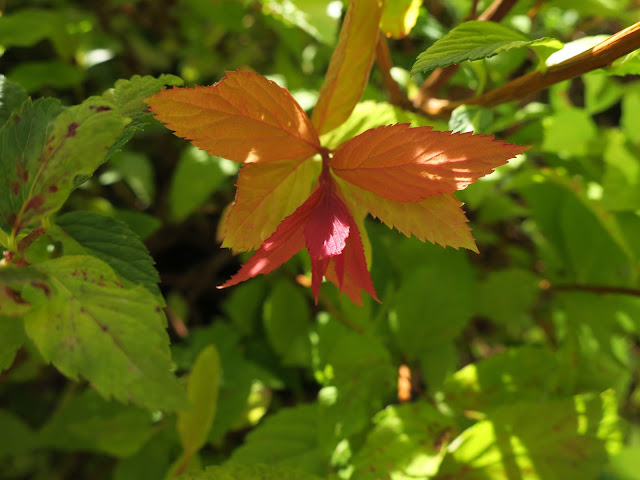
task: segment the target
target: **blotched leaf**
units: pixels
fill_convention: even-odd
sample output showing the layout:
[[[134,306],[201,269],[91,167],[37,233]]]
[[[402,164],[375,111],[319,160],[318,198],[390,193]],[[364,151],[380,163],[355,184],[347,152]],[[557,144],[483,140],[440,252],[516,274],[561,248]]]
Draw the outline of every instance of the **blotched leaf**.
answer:
[[[141,286],[134,288],[124,288],[108,265],[94,257],[79,255],[62,257],[38,264],[32,268],[48,276],[49,285],[41,288],[25,288],[22,293],[25,299],[37,304],[25,317],[25,329],[45,359],[51,362],[64,374],[75,379],[80,375],[88,379],[104,397],[112,396],[123,402],[132,402],[150,408],[176,410],[184,406],[186,399],[185,392],[170,371],[169,339],[165,329],[166,321],[158,299]]]
[[[154,261],[149,254],[145,246],[135,233],[131,231],[127,225],[113,218],[86,211],[76,211],[62,215],[56,219],[56,223],[68,235],[85,248],[87,252],[107,263],[122,278],[128,280],[136,285],[142,285],[148,290],[160,298],[160,291],[157,285],[160,281],[160,277],[154,266]]]
[[[309,157],[318,152],[320,147],[317,135],[306,114],[287,90],[257,74],[238,71],[227,73],[226,77],[213,86],[165,90],[146,100],[154,114],[179,136],[191,140],[194,145],[214,155],[240,162],[250,163]]]
[[[152,433],[152,421],[149,412],[133,406],[127,406],[114,401],[106,401],[93,390],[88,389],[81,394],[65,403],[63,407],[56,412],[41,430],[39,440],[45,445],[58,449],[75,451],[79,450],[100,452],[119,457],[126,457],[136,452],[150,437]]]
[[[187,459],[197,452],[206,442],[216,414],[218,393],[221,373],[220,357],[214,345],[210,345],[201,351],[190,372],[187,384],[187,389],[190,405],[188,409],[179,412],[177,423],[177,430]]]
[[[354,469],[353,478],[365,480],[377,480],[381,478],[387,478],[391,480],[403,480],[429,478],[436,474],[446,451],[450,439],[454,436],[457,429],[452,418],[447,417],[430,404],[425,402],[417,402],[410,404],[388,407],[374,417],[375,427],[368,435],[364,445],[353,459]]]
[[[48,281],[47,276],[39,272],[28,269],[7,266],[0,269],[0,316],[17,317],[21,317],[31,309],[32,305],[30,302],[24,299],[21,293],[26,286],[37,288],[48,289]]]
[[[72,190],[78,186],[75,179],[90,176],[103,161],[108,148],[122,132],[127,122],[112,106],[95,97],[91,97],[78,106],[71,107],[63,111],[57,100],[45,99],[24,103],[20,114],[0,130],[0,166],[3,175],[0,184],[0,227],[16,234],[58,210],[66,200]]]
[[[436,68],[460,63],[467,60],[477,60],[490,57],[508,49],[526,47],[532,48],[541,47],[545,56],[555,50],[559,50],[563,46],[562,42],[552,38],[543,38],[531,40],[522,33],[494,22],[473,20],[458,25],[437,41],[430,47],[419,55],[411,70],[412,74],[422,71],[427,72]]]
[[[607,450],[614,450],[618,448],[622,439],[622,433],[617,414],[617,403],[614,393],[609,391],[599,396],[591,394],[580,395],[564,400],[506,405],[490,414],[487,419],[473,425],[452,442],[456,445],[445,458],[435,479],[440,480],[451,478],[462,480],[501,480],[505,478],[560,480],[571,478],[595,478],[607,461]]]
[[[178,480],[320,480],[320,478],[307,472],[280,466],[258,464],[252,465],[228,464],[223,466],[218,466],[208,467],[204,472],[188,474],[178,477]]]
[[[27,94],[20,85],[7,79],[5,76],[0,74],[0,127],[2,127],[9,118],[11,114],[20,110],[21,106],[27,98]]]
[[[386,0],[380,23],[380,28],[387,37],[402,38],[409,34],[415,25],[419,14],[420,8],[422,4],[421,0]]]
[[[224,222],[224,240],[222,246],[240,251],[250,251],[258,248],[264,240],[272,234],[283,219],[289,215],[309,197],[315,173],[315,165],[310,161],[294,160],[289,161],[252,164],[244,164],[239,175],[235,202],[231,206]]]
[[[410,128],[408,124],[399,124],[369,130],[346,142],[337,149],[330,164],[334,172],[343,179],[357,186],[389,200],[401,202],[416,202],[428,197],[463,189],[481,177],[490,173],[498,166],[530,148],[493,140],[493,136],[474,135],[435,131],[428,127]]]
[[[338,43],[333,54],[325,77],[325,81],[320,91],[318,100],[312,114],[312,123],[320,135],[337,127],[347,119],[358,102],[367,83],[371,67],[374,59],[378,33],[383,4],[380,0],[351,0],[342,24]]]
[[[395,228],[401,233],[409,237],[413,235],[422,241],[428,240],[433,243],[456,248],[462,247],[478,252],[464,211],[460,208],[461,204],[453,194],[445,194],[429,197],[419,202],[396,202],[381,197],[353,185],[346,185],[347,190],[352,197],[354,203],[364,208],[370,213],[391,228]]]

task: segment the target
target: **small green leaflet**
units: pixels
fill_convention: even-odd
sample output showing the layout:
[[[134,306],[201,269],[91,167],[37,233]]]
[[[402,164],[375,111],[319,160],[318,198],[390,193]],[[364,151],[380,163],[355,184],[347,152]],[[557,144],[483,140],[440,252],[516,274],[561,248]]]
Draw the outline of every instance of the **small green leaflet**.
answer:
[[[460,24],[419,55],[411,71],[412,75],[420,71],[428,72],[436,68],[460,63],[467,60],[472,61],[490,57],[509,49],[527,47],[531,48],[543,59],[553,52],[562,48],[563,44],[558,40],[548,37],[532,40],[520,32],[493,22],[475,20]]]
[[[25,287],[22,292],[23,297],[35,305],[25,316],[25,330],[46,360],[52,363],[64,374],[74,379],[81,375],[91,382],[98,391],[107,398],[112,396],[123,402],[131,402],[152,409],[179,410],[185,406],[186,396],[184,389],[170,372],[171,364],[166,322],[159,299],[142,287],[125,288],[108,265],[94,257],[83,255],[71,255],[44,262],[28,268],[36,270],[48,277],[48,282],[40,288]]]
[[[191,370],[187,385],[187,392],[191,407],[178,413],[177,429],[184,451],[186,461],[192,456],[206,443],[216,412],[221,370],[220,357],[215,347],[212,343],[200,353]]]
[[[248,465],[227,464],[229,465],[208,467],[205,472],[194,473],[188,474],[178,477],[178,480],[320,480],[320,477],[301,471],[279,466],[269,466],[260,464],[247,466]]]
[[[67,213],[57,218],[56,222],[59,227],[83,247],[87,253],[92,255],[107,263],[120,277],[133,283],[143,285],[147,290],[161,298],[160,290],[157,285],[160,278],[154,266],[154,262],[143,243],[127,225],[118,220],[88,211],[77,211],[75,212]]]

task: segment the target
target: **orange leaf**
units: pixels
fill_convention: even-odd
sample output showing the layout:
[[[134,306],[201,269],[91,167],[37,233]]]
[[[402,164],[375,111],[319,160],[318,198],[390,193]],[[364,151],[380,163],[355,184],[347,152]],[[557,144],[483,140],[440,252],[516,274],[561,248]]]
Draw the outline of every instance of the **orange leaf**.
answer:
[[[287,90],[254,72],[228,72],[226,77],[213,86],[189,88],[175,88],[162,91],[146,100],[151,111],[178,136],[191,140],[194,145],[212,154],[236,161],[250,163],[309,157],[318,152],[320,148],[318,137],[307,115]]]
[[[238,178],[236,198],[228,212],[224,227],[224,241],[222,246],[239,251],[248,251],[257,249],[265,239],[275,231],[279,223],[307,199],[312,189],[315,169],[312,161],[294,159],[285,161],[251,164],[246,164],[242,167]]]
[[[503,141],[493,140],[493,136],[488,136],[435,131],[430,127],[410,128],[409,124],[398,124],[369,130],[342,144],[331,159],[331,166],[335,174],[354,185],[396,202],[414,202],[423,200],[428,197],[461,190],[516,155],[525,151],[531,147],[508,144]]]
[[[348,117],[360,98],[368,81],[370,70],[374,59],[380,19],[383,5],[382,0],[351,0],[341,28],[338,43],[331,59],[324,83],[320,91],[319,98],[312,115],[312,123],[320,134],[325,133],[341,125]]]
[[[395,202],[378,196],[352,185],[348,185],[343,191],[347,190],[352,201],[365,208],[374,216],[391,228],[395,228],[407,237],[415,236],[422,241],[428,240],[432,243],[458,248],[463,247],[478,252],[464,212],[460,207],[462,203],[452,194],[445,194],[429,197],[419,202]]]

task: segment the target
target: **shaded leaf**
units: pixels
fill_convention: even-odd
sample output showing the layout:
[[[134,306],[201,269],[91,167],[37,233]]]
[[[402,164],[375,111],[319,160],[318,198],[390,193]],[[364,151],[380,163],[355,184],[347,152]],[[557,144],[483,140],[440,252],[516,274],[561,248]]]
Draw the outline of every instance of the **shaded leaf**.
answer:
[[[91,176],[95,169],[103,162],[107,149],[121,133],[127,122],[111,105],[106,104],[97,97],[91,97],[80,105],[68,108],[62,112],[58,101],[49,99],[25,102],[17,120],[7,123],[0,131],[0,153],[3,182],[0,182],[0,227],[18,234],[26,227],[32,226],[44,216],[48,216],[60,208],[74,188],[78,186],[76,179]]]
[[[531,48],[542,47],[546,53],[562,48],[562,42],[552,38],[544,38],[533,40],[519,32],[494,22],[473,20],[460,24],[450,31],[419,55],[410,72],[414,74],[420,71],[427,72],[436,68],[460,63],[469,60],[477,60],[490,57],[508,49],[527,47]]]
[[[105,400],[93,390],[85,390],[82,394],[70,400],[49,419],[40,432],[40,441],[45,445],[58,449],[75,451],[79,450],[100,452],[119,457],[125,457],[138,451],[150,437],[152,432],[152,423],[150,413],[137,407],[123,405],[117,402]]]
[[[10,266],[0,267],[0,317],[21,317],[31,309],[32,304],[22,296],[22,292],[25,287],[30,286],[33,288],[48,288],[48,281],[47,276],[39,272],[28,269]]]
[[[448,447],[448,440],[452,438],[456,428],[452,419],[445,416],[429,403],[417,402],[410,404],[388,407],[374,417],[375,426],[369,434],[362,448],[353,459],[354,469],[353,478],[365,480],[377,480],[381,478],[387,478],[391,480],[403,480],[429,478],[436,474]]]
[[[227,73],[226,77],[213,86],[165,90],[146,100],[155,116],[179,136],[191,140],[194,145],[212,154],[240,162],[250,163],[310,157],[320,150],[319,141],[312,125],[305,113],[287,90],[255,73],[237,71]]]
[[[312,123],[320,135],[337,127],[347,119],[358,102],[368,81],[370,70],[374,59],[378,33],[383,4],[378,0],[351,0],[343,21],[337,46],[333,53],[317,103],[312,112]]]
[[[22,320],[4,316],[0,316],[0,372],[10,367],[14,360],[16,353],[22,346],[26,339]],[[5,303],[1,293],[0,295],[0,302]]]
[[[8,73],[8,77],[13,81],[21,85],[29,94],[37,91],[44,87],[51,87],[59,89],[64,89],[73,87],[79,85],[83,80],[86,74],[75,66],[60,60],[50,60],[48,61],[33,61],[20,64],[14,68]]]
[[[300,404],[294,407],[284,408],[275,414],[266,418],[254,429],[247,436],[244,444],[234,450],[229,461],[231,465],[252,465],[263,463],[276,467],[291,467],[322,476],[326,476],[328,465],[328,456],[320,448],[318,442],[318,413],[317,406]]]
[[[0,437],[0,459],[7,455],[29,452],[39,446],[37,435],[32,430],[22,419],[18,417],[12,412],[0,409],[0,429],[3,433]]]
[[[240,171],[237,186],[236,198],[229,210],[224,223],[224,240],[222,246],[240,251],[256,250],[276,229],[282,220],[289,215],[308,198],[312,187],[315,171],[313,162],[294,160],[289,161],[251,164],[244,164]]]
[[[425,240],[442,245],[457,248],[463,247],[478,252],[464,211],[460,208],[462,204],[451,194],[446,194],[429,197],[419,202],[395,202],[381,197],[353,185],[348,185],[347,188],[355,203],[363,207],[370,213],[391,228],[395,228],[401,233],[408,237],[414,236],[424,242]]]
[[[123,402],[133,402],[149,408],[176,410],[183,407],[186,399],[185,392],[170,371],[169,339],[165,329],[166,321],[158,299],[142,287],[124,288],[108,265],[93,257],[80,255],[63,257],[41,263],[33,268],[49,277],[50,287],[37,289],[24,289],[23,297],[38,304],[25,317],[25,330],[46,360],[52,363],[64,374],[75,379],[80,375],[92,382],[97,390],[107,398],[112,396]]]
[[[295,470],[290,468],[279,466],[256,464],[258,465],[250,465],[228,464],[229,465],[208,467],[204,472],[187,474],[179,477],[179,480],[320,480],[320,478],[301,470]]]
[[[68,235],[85,248],[87,252],[105,262],[122,278],[130,281],[135,285],[142,285],[152,293],[160,297],[160,292],[158,285],[160,278],[158,273],[154,266],[154,262],[143,243],[127,225],[118,220],[91,212],[85,211],[76,211],[62,215],[56,219],[56,223]]]
[[[487,136],[435,131],[428,127],[410,128],[407,123],[371,129],[344,143],[336,150],[330,164],[334,172],[343,179],[357,186],[389,200],[401,202],[416,202],[429,197],[462,189],[529,148],[493,140],[493,136]]]
[[[220,357],[214,345],[210,345],[201,351],[192,368],[187,383],[187,393],[190,403],[189,408],[178,413],[177,429],[185,454],[187,458],[196,453],[206,442],[216,414],[218,393],[221,373]]]
[[[537,276],[528,270],[514,268],[491,272],[488,277],[481,282],[478,289],[476,306],[478,314],[483,315],[494,321],[505,325],[514,324],[521,324],[529,318],[534,303],[540,294],[539,280]]]

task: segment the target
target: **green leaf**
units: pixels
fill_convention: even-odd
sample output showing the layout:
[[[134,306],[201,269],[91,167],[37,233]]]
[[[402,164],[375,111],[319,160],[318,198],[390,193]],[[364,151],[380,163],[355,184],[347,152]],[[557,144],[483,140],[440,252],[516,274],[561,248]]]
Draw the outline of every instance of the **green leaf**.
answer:
[[[64,89],[73,87],[78,85],[84,80],[85,72],[72,65],[60,60],[52,60],[48,61],[37,61],[27,62],[20,64],[11,70],[8,74],[9,79],[21,85],[29,94],[37,91],[44,87],[51,87],[59,89]]]
[[[39,272],[28,269],[9,266],[0,268],[0,316],[21,317],[31,309],[31,303],[23,298],[22,293],[23,289],[27,286],[44,289],[48,288],[47,283],[47,277]]]
[[[170,466],[170,460],[175,453],[174,449],[176,440],[175,437],[175,430],[165,428],[161,430],[151,438],[148,442],[132,455],[120,459],[114,468],[112,478],[114,480],[138,480],[145,478],[156,480],[163,479]]]
[[[75,179],[90,176],[103,161],[107,149],[121,133],[127,121],[111,106],[93,97],[80,104],[62,111],[58,100],[42,99],[35,102],[26,101],[15,121],[7,123],[0,131],[0,167],[2,174],[0,185],[0,228],[17,234],[60,209],[72,190],[79,186]]]
[[[162,221],[156,217],[146,213],[134,210],[124,210],[116,209],[114,213],[114,218],[127,224],[130,229],[139,237],[144,240],[145,240],[158,230],[162,225]]]
[[[286,23],[294,25],[301,29],[317,40],[327,45],[331,46],[335,44],[337,39],[337,29],[341,11],[334,11],[331,15],[329,11],[329,6],[332,0],[260,0],[264,13],[271,15],[282,20]]]
[[[81,245],[87,252],[105,262],[122,278],[130,281],[135,285],[143,285],[147,290],[161,298],[160,291],[157,284],[161,280],[154,266],[154,261],[149,254],[145,246],[135,233],[131,231],[127,225],[118,220],[91,212],[85,211],[77,211],[64,214],[57,218],[56,223],[68,235]]]
[[[342,125],[321,136],[321,143],[328,148],[335,148],[345,141],[364,132],[369,129],[385,125],[401,123],[410,123],[414,126],[432,126],[437,129],[442,130],[447,130],[447,123],[442,121],[431,119],[424,116],[413,113],[391,104],[382,102],[378,103],[371,101],[365,101],[357,104],[350,116]]]
[[[228,173],[222,168],[221,164],[224,160],[219,157],[213,156],[194,146],[189,146],[183,152],[172,178],[169,194],[169,204],[171,216],[176,222],[181,222],[205,202],[208,197],[222,186],[228,177]]]
[[[564,400],[506,405],[490,414],[487,419],[479,422],[466,430],[451,443],[456,445],[445,458],[435,479],[455,478],[461,480],[501,480],[506,478],[560,480],[571,478],[595,478],[607,461],[607,450],[615,451],[621,443],[622,433],[618,419],[616,398],[610,390],[599,396],[590,394],[580,395]]]
[[[170,371],[169,339],[165,329],[166,321],[158,298],[142,287],[124,288],[115,274],[107,264],[91,256],[78,255],[62,257],[39,264],[33,268],[49,277],[50,287],[44,290],[25,289],[22,294],[27,300],[39,303],[25,317],[26,332],[36,345],[45,359],[55,365],[62,373],[74,379],[80,375],[88,379],[103,396],[156,409],[177,410],[184,406],[186,399],[184,390]]]
[[[147,155],[140,153],[125,150],[116,154],[110,158],[111,169],[103,174],[113,177],[112,180],[118,180],[122,179],[126,183],[136,196],[139,201],[140,208],[147,208],[153,203],[155,195],[155,173],[153,164]]]
[[[234,465],[265,463],[274,467],[290,467],[295,468],[324,477],[327,473],[328,463],[328,455],[321,450],[318,443],[318,411],[316,405],[300,404],[294,407],[284,408],[277,413],[268,417],[246,436],[244,444],[234,450],[231,456],[230,463]]]
[[[562,48],[562,43],[555,39],[545,37],[535,40],[531,40],[521,33],[512,29],[493,22],[483,21],[469,21],[459,25],[450,31],[426,50],[419,55],[411,71],[412,75],[420,71],[427,72],[437,68],[460,63],[467,60],[477,60],[490,57],[508,49],[525,47],[534,48],[538,46],[542,47],[546,50],[551,48],[556,50]]]
[[[220,365],[220,358],[214,345],[208,345],[199,355],[190,372],[187,384],[187,392],[190,403],[189,409],[178,412],[177,429],[186,457],[190,457],[198,451],[206,443],[216,412],[221,370]]]
[[[539,280],[534,274],[527,270],[519,269],[506,269],[493,272],[480,284],[476,293],[476,310],[478,314],[485,316],[498,323],[505,325],[513,324],[521,325],[530,319],[531,310],[540,293]]]
[[[40,432],[40,440],[43,444],[57,449],[75,451],[79,450],[99,452],[118,457],[126,457],[138,451],[150,438],[152,431],[151,415],[146,411],[138,408],[104,400],[99,394],[92,390],[87,390],[66,403],[50,419]]]
[[[26,339],[22,320],[4,316],[0,316],[0,372],[8,368],[12,365],[16,354]]]
[[[457,429],[452,419],[442,414],[431,404],[422,401],[409,404],[388,407],[374,418],[375,427],[369,434],[362,448],[353,459],[354,471],[352,478],[360,480],[377,480],[381,478],[387,478],[391,480],[404,480],[430,478],[436,474],[447,450],[448,440]]]
[[[111,145],[107,154],[107,159],[120,150],[133,136],[137,131],[141,131],[152,118],[151,114],[147,112],[147,106],[143,100],[161,90],[164,86],[173,85],[182,85],[183,81],[177,76],[167,74],[157,77],[135,75],[128,80],[120,79],[115,82],[114,87],[104,92],[100,98],[115,105],[123,115],[131,120],[113,145]]]
[[[597,127],[589,114],[584,110],[576,108],[567,108],[543,119],[544,135],[544,140],[542,145],[543,151],[556,153],[563,158],[567,158],[573,156],[586,156],[591,150],[590,143],[598,139]]]
[[[0,45],[7,47],[30,47],[47,38],[51,39],[58,52],[64,56],[69,55],[69,34],[65,24],[68,20],[63,12],[59,11],[34,8],[23,8],[9,14],[5,14],[0,17]]]
[[[8,80],[5,76],[0,74],[0,128],[4,125],[11,115],[11,114],[19,111],[22,105],[27,98],[27,94],[20,85],[12,81]]]
[[[0,460],[7,455],[29,452],[39,445],[38,439],[36,435],[26,423],[12,412],[0,409],[0,431],[3,433],[0,436]]]
[[[559,362],[549,350],[531,346],[512,348],[476,363],[468,365],[445,380],[442,390],[448,404],[459,411],[484,411],[502,408],[502,405],[509,404],[524,400],[534,401],[543,400],[556,394],[556,389],[561,384],[559,376],[561,371]]]
[[[449,250],[433,259],[441,263],[424,266],[419,266],[406,274],[395,298],[397,318],[392,327],[397,344],[403,353],[417,359],[424,350],[454,339],[466,325],[472,314],[472,294],[475,287],[466,257]],[[455,300],[449,294],[456,291]],[[428,296],[423,292],[429,292]]]
[[[585,107],[586,111],[593,115],[603,111],[611,107],[617,103],[623,95],[624,91],[623,87],[616,81],[607,76],[600,71],[596,71],[583,75],[581,78],[585,85]]]
[[[289,282],[282,280],[275,285],[264,305],[264,326],[269,342],[274,350],[282,359],[283,365],[304,367],[310,365],[311,345],[310,340],[311,314],[307,298],[300,289]]]
[[[637,107],[640,102],[640,88],[631,89],[629,88],[623,97],[622,102],[622,117],[620,121],[622,127],[625,133],[630,139],[640,145],[640,130],[637,126],[640,122],[640,111]]]
[[[208,467],[205,472],[195,473],[191,473],[178,477],[178,480],[319,480],[321,478],[306,472],[280,466],[266,465],[250,465],[228,464],[229,465]]]
[[[640,161],[635,149],[630,145],[625,134],[619,131],[612,131],[608,137],[604,153],[605,171],[602,181],[603,193],[602,204],[608,211],[619,211],[623,210],[636,211],[640,208]]]
[[[493,110],[478,106],[461,105],[452,112],[449,122],[449,128],[454,132],[482,132],[487,133],[488,128],[493,121]]]

